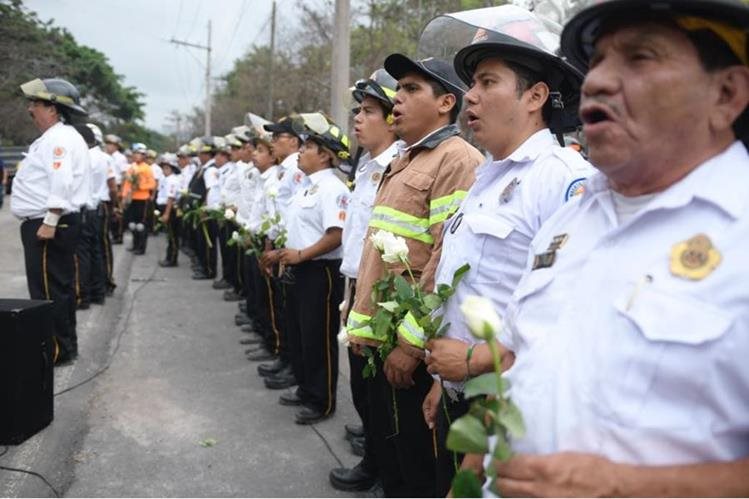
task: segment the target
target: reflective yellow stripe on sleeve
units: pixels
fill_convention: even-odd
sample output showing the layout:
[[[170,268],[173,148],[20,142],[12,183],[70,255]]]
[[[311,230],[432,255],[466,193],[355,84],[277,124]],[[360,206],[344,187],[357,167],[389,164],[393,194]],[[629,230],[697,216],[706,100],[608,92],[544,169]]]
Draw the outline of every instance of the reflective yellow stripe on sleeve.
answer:
[[[375,336],[371,327],[369,324],[371,317],[351,310],[349,314],[346,326],[347,333],[352,336],[377,341],[381,341],[384,339]]]
[[[433,244],[434,240],[429,230],[430,224],[428,219],[420,218],[398,210],[385,206],[374,206],[372,215],[370,219],[369,226],[375,228],[385,230],[401,236],[419,241],[428,244]]]
[[[425,348],[426,338],[423,330],[419,325],[415,317],[409,312],[408,312],[398,327],[398,332],[401,337],[410,344],[421,349]]]
[[[430,227],[434,225],[446,221],[459,208],[462,201],[467,196],[467,191],[458,190],[449,195],[434,199],[430,203],[430,210],[429,225]]]

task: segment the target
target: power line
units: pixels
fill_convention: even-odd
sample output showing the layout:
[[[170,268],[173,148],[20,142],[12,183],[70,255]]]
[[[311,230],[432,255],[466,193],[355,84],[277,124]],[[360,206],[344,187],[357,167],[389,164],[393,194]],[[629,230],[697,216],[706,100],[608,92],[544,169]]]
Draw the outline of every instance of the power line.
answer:
[[[243,0],[241,7],[240,13],[234,26],[232,34],[230,38],[230,42],[223,51],[223,57],[220,61],[216,63],[216,68],[219,68],[224,61],[224,58],[229,55],[230,50],[232,46],[239,27],[244,16],[246,4],[246,0]]]
[[[193,20],[190,26],[190,28],[187,34],[190,35],[192,32],[196,22],[199,16],[199,14],[203,5],[203,1],[198,1],[198,5],[194,15]]]
[[[180,0],[179,6],[174,29],[173,32],[173,38],[175,34],[176,36],[177,29],[179,25],[181,19],[181,15],[183,6],[183,0]]]

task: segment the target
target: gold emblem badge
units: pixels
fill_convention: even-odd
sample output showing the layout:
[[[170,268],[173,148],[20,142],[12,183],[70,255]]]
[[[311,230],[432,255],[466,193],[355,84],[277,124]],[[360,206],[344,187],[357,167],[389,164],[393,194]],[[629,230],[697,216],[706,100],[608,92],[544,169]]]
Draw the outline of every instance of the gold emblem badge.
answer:
[[[673,275],[684,278],[694,280],[701,280],[708,276],[720,263],[722,258],[720,253],[714,248],[711,241],[707,235],[703,234],[698,234],[686,241],[677,244],[672,247],[670,262],[670,270]]]

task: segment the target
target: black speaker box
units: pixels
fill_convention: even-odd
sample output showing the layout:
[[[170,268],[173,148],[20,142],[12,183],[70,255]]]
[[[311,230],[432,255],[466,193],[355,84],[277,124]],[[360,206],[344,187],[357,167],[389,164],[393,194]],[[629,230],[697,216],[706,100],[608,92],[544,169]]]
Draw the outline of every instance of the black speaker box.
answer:
[[[36,300],[0,299],[0,445],[18,445],[50,424],[54,417],[53,406],[53,359],[54,347],[52,337],[53,324],[52,319],[52,303],[48,301]]]

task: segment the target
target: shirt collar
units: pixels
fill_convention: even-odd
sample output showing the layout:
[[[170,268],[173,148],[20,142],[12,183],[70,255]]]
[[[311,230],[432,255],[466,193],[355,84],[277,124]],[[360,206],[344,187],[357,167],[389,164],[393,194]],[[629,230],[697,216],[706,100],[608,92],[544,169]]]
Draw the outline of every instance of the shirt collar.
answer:
[[[398,140],[393,143],[386,149],[376,157],[372,159],[368,159],[367,164],[373,161],[380,165],[382,167],[387,167],[393,159],[395,157],[398,155],[399,149],[403,143],[402,141]]]
[[[536,132],[529,137],[505,159],[497,160],[496,163],[506,163],[513,162],[517,163],[533,161],[537,159],[542,153],[548,151],[549,148],[555,146],[555,140],[548,127]]]
[[[683,178],[657,195],[645,210],[660,208],[674,208],[686,205],[694,198],[702,199],[720,208],[734,218],[738,218],[745,209],[746,197],[743,188],[749,181],[749,154],[741,141],[736,141],[724,151],[708,159]],[[609,190],[608,178],[599,170],[588,178],[583,196],[588,197]],[[731,186],[743,186],[741,188]]]
[[[321,180],[330,175],[335,175],[333,168],[326,168],[316,172],[308,176],[308,180],[309,179],[311,183],[317,183]]]
[[[273,175],[277,170],[278,169],[278,165],[273,165],[270,167],[265,171],[260,174],[260,177],[265,180],[266,179]],[[252,168],[255,168],[253,164]]]
[[[282,168],[286,169],[290,168],[295,167],[298,165],[298,160],[299,154],[298,152],[294,152],[285,158],[280,164]]]
[[[398,148],[399,156],[404,156],[412,151],[415,151],[421,149],[434,149],[445,140],[451,136],[459,134],[459,130],[456,124],[450,124],[442,127],[431,132],[415,143],[407,147],[402,141]]]

